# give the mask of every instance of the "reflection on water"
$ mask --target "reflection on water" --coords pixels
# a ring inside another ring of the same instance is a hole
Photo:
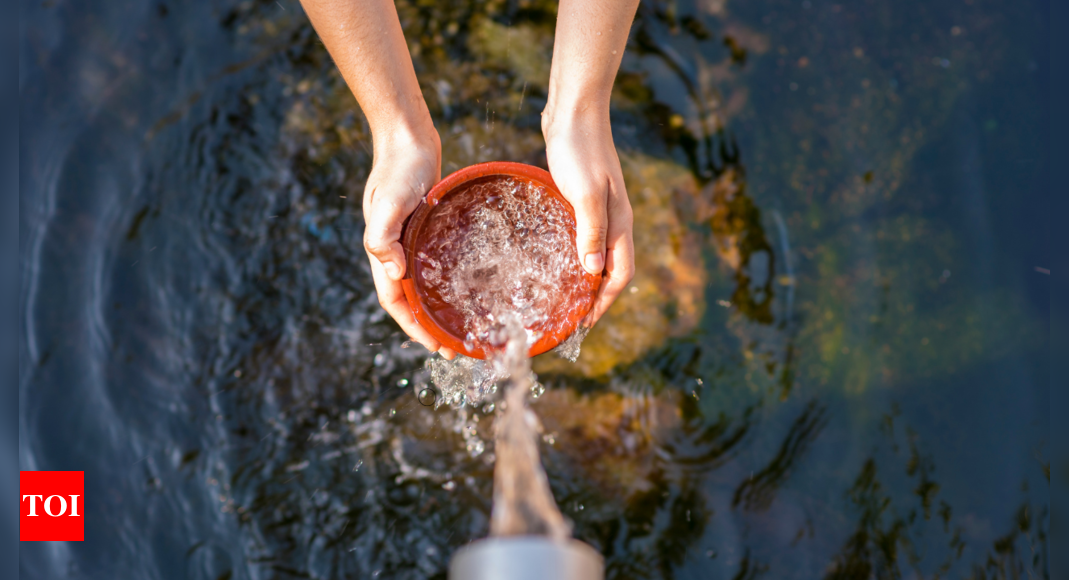
[[[887,4],[704,1],[642,3],[613,98],[614,132],[636,218],[637,273],[634,282],[589,336],[575,364],[548,356],[533,361],[547,389],[531,404],[544,422],[541,451],[555,498],[577,537],[600,550],[611,578],[746,578],[1049,577],[1045,280],[1033,279],[1047,247],[1030,200],[1047,171],[1044,108],[1033,106],[1045,83],[1045,49],[1029,6],[993,1]],[[266,0],[191,7],[158,3],[135,7],[27,6],[23,26],[21,214],[20,468],[86,471],[86,543],[20,547],[23,577],[224,578],[443,577],[452,551],[488,532],[493,463],[491,405],[457,409],[429,404],[425,359],[378,307],[363,251],[360,198],[371,160],[367,124],[296,3]],[[398,8],[426,97],[442,137],[444,171],[495,158],[545,164],[539,114],[545,102],[556,3],[522,2],[399,2]]]

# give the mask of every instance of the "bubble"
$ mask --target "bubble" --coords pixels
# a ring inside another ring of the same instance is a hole
[[[437,397],[437,393],[434,389],[428,388],[424,388],[419,392],[418,397],[418,401],[424,406],[431,406],[435,404]]]

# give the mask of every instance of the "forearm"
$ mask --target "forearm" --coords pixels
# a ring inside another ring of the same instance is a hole
[[[392,0],[302,0],[302,4],[312,23],[368,119],[376,149],[395,144],[401,146],[431,140],[434,129],[416,77],[394,4]]]
[[[551,124],[557,117],[594,116],[607,120],[612,86],[622,58],[639,0],[560,0],[556,30],[548,100],[544,122]]]

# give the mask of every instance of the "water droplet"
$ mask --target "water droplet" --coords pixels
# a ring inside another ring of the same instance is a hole
[[[531,388],[531,397],[535,399],[539,398],[545,391],[545,387],[539,382],[535,382]]]
[[[350,422],[356,422],[357,418],[357,414],[355,410],[349,410],[347,413],[347,420]]]
[[[384,363],[386,359],[384,353],[379,353],[375,355],[374,360],[374,365],[377,366],[382,366]]]
[[[392,417],[396,415],[396,409],[392,408],[389,411],[389,416]]]
[[[404,379],[397,380],[397,386],[402,388],[407,386],[409,383],[408,379]]]
[[[454,481],[450,480],[442,484],[442,488],[446,490],[447,491],[452,491],[455,489],[456,485]]]
[[[480,440],[472,440],[474,441],[469,441],[466,447],[468,452],[471,457],[477,457],[482,454],[485,450],[485,444]]]

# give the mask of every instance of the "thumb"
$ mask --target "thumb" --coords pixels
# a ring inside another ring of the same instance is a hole
[[[400,239],[402,227],[405,219],[415,208],[418,198],[411,208],[399,202],[396,196],[382,195],[373,201],[366,217],[366,224],[364,246],[369,255],[378,260],[383,266],[387,276],[393,280],[399,280],[405,275],[406,263]]]
[[[576,216],[576,243],[578,256],[581,264],[587,272],[598,275],[602,274],[605,264],[605,250],[608,225],[606,201],[606,191],[583,191],[573,204]]]

